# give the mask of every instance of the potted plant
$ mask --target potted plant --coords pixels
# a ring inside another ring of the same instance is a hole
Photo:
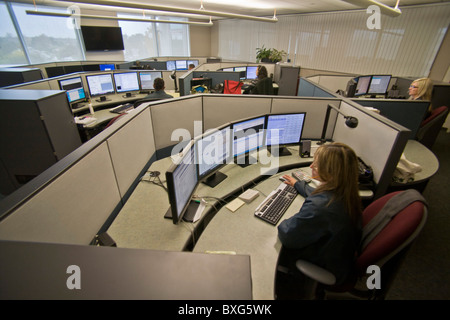
[[[275,63],[283,60],[283,57],[287,55],[287,53],[283,50],[272,49],[271,51],[270,60]]]
[[[279,50],[272,48],[265,48],[264,45],[260,48],[256,48],[256,58],[258,63],[261,62],[268,62],[275,63],[281,61],[283,58],[287,53],[283,50]]]

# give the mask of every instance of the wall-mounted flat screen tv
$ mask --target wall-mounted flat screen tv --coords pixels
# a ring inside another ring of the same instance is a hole
[[[85,47],[86,51],[103,51],[124,50],[124,45],[122,36],[122,32],[120,27],[113,27],[91,26],[81,26],[81,29]]]

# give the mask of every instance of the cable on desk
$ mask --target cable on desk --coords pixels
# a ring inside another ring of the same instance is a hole
[[[160,178],[160,172],[158,171],[149,171],[143,176],[142,176],[140,180],[143,181],[152,183],[165,189],[167,193],[167,191],[168,191],[166,186],[163,183]],[[151,178],[149,180],[145,179],[147,176]]]

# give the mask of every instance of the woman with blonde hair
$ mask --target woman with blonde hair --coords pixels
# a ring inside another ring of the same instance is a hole
[[[431,100],[432,92],[433,84],[432,86],[432,81],[428,78],[420,78],[413,81],[410,86],[409,89],[410,100]]]
[[[288,274],[299,274],[295,267],[295,261],[301,258],[324,268],[334,274],[336,278],[336,284],[342,283],[346,278],[351,270],[361,237],[361,217],[362,211],[358,185],[358,160],[354,151],[347,145],[340,143],[329,143],[321,146],[314,155],[314,160],[311,165],[313,177],[322,183],[314,189],[304,181],[299,181],[288,175],[283,176],[286,183],[295,187],[299,194],[306,198],[298,213],[290,218],[282,221],[278,227],[278,236],[283,245],[278,264],[290,270]],[[283,274],[277,274],[277,297],[282,298],[283,294],[282,285],[297,283]],[[298,283],[293,286],[299,288]]]

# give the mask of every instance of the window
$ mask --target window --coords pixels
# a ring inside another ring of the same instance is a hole
[[[8,10],[4,2],[0,2],[0,19],[1,23],[0,34],[0,64],[5,65],[24,64],[28,64],[28,62],[22,46],[9,14]]]
[[[159,56],[190,56],[189,41],[189,30],[188,25],[182,24],[156,23],[156,27],[158,34],[158,40]],[[156,19],[167,20],[173,20],[186,21],[188,18],[161,17],[156,17]]]
[[[76,61],[83,60],[83,57],[79,41],[77,37],[76,30],[67,23],[68,19],[64,19],[59,17],[50,17],[30,15],[26,15],[26,10],[35,10],[33,5],[17,3],[11,3],[15,15],[22,33],[29,57],[30,62],[34,64],[57,61]],[[38,6],[38,10],[54,12],[67,12],[65,8],[45,7]]]

